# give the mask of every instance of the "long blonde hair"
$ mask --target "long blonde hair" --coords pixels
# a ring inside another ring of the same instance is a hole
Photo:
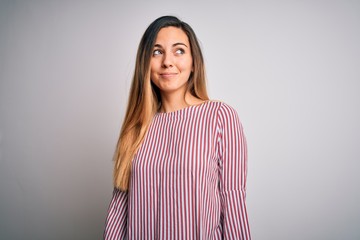
[[[194,96],[203,100],[208,100],[206,85],[205,70],[203,56],[196,35],[190,26],[186,23],[181,21],[177,18],[172,16],[164,16],[157,19],[149,25],[142,37],[138,48],[134,73],[130,90],[127,109],[114,156],[115,165],[114,166],[114,186],[123,191],[127,191],[129,187],[131,172],[131,166],[132,160],[143,140],[146,134],[152,118],[161,105],[161,98],[159,89],[151,82],[150,75],[150,62],[157,35],[161,28],[172,26],[182,29],[186,34],[189,39],[193,61],[193,72],[190,76],[188,82],[188,91]]]

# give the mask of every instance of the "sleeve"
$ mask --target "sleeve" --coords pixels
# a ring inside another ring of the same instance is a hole
[[[127,229],[126,231],[127,225],[127,214],[128,208],[127,204],[128,200],[128,192],[124,192],[114,187],[113,196],[109,206],[108,213],[105,226],[104,235],[104,240],[113,240],[126,239]]]
[[[251,239],[246,206],[245,202],[246,194],[247,157],[247,148],[246,141],[239,118],[235,110],[226,104],[224,104],[219,108],[218,123],[218,140],[219,168],[220,180],[219,184],[222,210],[221,215],[223,234],[223,239],[236,239],[247,240]]]

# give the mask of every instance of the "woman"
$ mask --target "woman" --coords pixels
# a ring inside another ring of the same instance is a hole
[[[147,28],[139,45],[134,73],[127,110],[121,131],[115,155],[114,180],[115,187],[109,209],[104,235],[104,239],[250,239],[245,200],[246,170],[247,159],[246,154],[246,143],[236,111],[225,103],[209,100],[206,90],[204,63],[200,47],[195,34],[189,25],[172,16],[165,16],[157,19]]]

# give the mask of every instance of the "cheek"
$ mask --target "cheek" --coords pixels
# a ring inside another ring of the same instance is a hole
[[[152,73],[155,67],[154,61],[151,61],[150,64],[150,69]]]
[[[150,73],[151,77],[153,77],[157,71],[156,63],[152,61],[150,63]]]
[[[161,66],[161,60],[158,58],[151,58],[150,63],[150,69],[154,69],[154,70],[160,67],[158,66]]]
[[[193,62],[191,58],[190,59],[186,59],[182,60],[179,64],[179,68],[180,66],[182,70],[185,70],[192,71],[193,67]]]

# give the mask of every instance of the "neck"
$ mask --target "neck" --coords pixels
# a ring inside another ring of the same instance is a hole
[[[162,94],[161,97],[162,104],[161,108],[161,112],[170,112],[178,110],[186,107],[189,106],[187,100],[189,97],[187,96],[191,94],[189,93],[179,93],[177,94]]]
[[[205,101],[200,99],[190,94],[190,92],[186,92],[184,95],[184,93],[175,95],[173,94],[162,94],[161,97],[162,105],[160,111],[161,112],[171,112],[179,110],[187,107],[192,105],[196,105],[201,103]]]

